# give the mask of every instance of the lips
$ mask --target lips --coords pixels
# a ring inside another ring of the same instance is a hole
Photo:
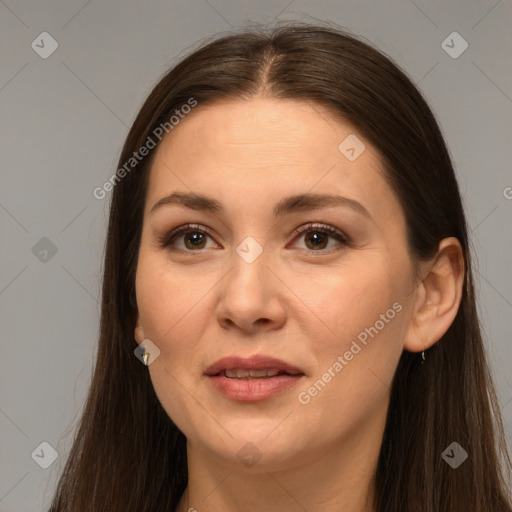
[[[228,378],[237,379],[245,379],[249,380],[259,378],[264,378],[273,377],[279,374],[287,373],[276,369],[247,370],[245,369],[233,369],[229,370],[227,369],[220,373]]]
[[[253,402],[268,399],[293,387],[306,375],[300,368],[291,365],[281,360],[266,356],[254,356],[249,358],[231,357],[221,359],[206,369],[205,374],[215,390],[228,399],[241,402]]]
[[[249,358],[233,357],[222,358],[206,369],[205,374],[211,376],[222,374],[229,378],[260,378],[271,377],[279,374],[296,375],[303,375],[304,373],[301,369],[293,366],[281,360],[267,356],[254,356]],[[267,376],[262,372],[266,370]]]

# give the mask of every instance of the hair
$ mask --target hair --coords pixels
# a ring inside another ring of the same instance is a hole
[[[387,418],[376,473],[376,511],[381,512],[511,512],[512,506],[506,477],[511,469],[499,408],[484,348],[476,306],[467,226],[458,185],[447,147],[431,109],[407,75],[390,58],[367,43],[341,29],[299,22],[242,30],[207,41],[164,74],[145,101],[128,134],[119,161],[119,169],[144,145],[153,132],[193,97],[199,107],[223,100],[249,100],[255,96],[313,102],[355,126],[380,154],[385,178],[396,194],[406,217],[408,251],[414,264],[434,257],[441,239],[454,236],[460,241],[465,263],[463,292],[457,315],[444,336],[429,350],[423,365],[419,356],[403,350],[392,384]],[[186,438],[165,412],[156,395],[146,368],[134,356],[134,330],[136,319],[135,280],[148,178],[155,149],[113,186],[104,261],[99,345],[90,388],[69,455],[59,480],[49,512],[136,511],[174,510],[187,484]],[[454,470],[440,457],[443,451],[455,440],[470,454],[461,466]]]

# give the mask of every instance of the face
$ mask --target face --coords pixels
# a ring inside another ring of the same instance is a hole
[[[397,197],[384,179],[379,155],[362,134],[318,105],[308,102],[255,98],[248,101],[234,100],[197,108],[177,125],[157,149],[148,184],[136,280],[137,316],[136,340],[149,339],[161,352],[148,367],[155,391],[166,412],[188,438],[189,448],[237,464],[260,458],[259,467],[278,469],[305,462],[324,453],[364,443],[380,443],[387,408],[390,384],[403,348],[404,336],[411,318],[414,285],[413,266],[407,249],[405,219]],[[209,201],[180,198],[171,194],[195,194],[207,197]],[[305,195],[299,202],[288,198]]]

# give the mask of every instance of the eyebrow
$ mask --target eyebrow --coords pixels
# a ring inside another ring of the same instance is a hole
[[[283,199],[274,205],[273,212],[275,218],[295,212],[307,211],[336,206],[348,207],[370,219],[373,219],[368,210],[360,203],[356,200],[337,195],[330,194],[309,193],[290,196]],[[175,192],[158,200],[151,209],[150,214],[165,206],[176,205],[180,205],[190,209],[209,212],[219,214],[224,212],[224,208],[221,203],[214,199],[201,194],[193,193],[181,193]]]

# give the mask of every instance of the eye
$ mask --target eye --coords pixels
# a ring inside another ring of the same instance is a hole
[[[158,240],[160,247],[172,250],[181,250],[191,252],[198,251],[206,248],[207,239],[213,237],[210,231],[207,227],[197,224],[187,224],[174,229],[162,237]],[[295,235],[304,235],[306,244],[305,250],[316,252],[323,251],[326,247],[330,238],[334,238],[338,243],[345,246],[350,244],[350,238],[333,226],[319,223],[309,223],[296,230]],[[176,245],[176,238],[185,244],[180,247]]]
[[[172,250],[182,250],[191,252],[204,249],[207,241],[207,237],[211,238],[210,230],[204,226],[197,224],[186,224],[175,229],[158,240],[159,244],[162,248],[168,248]],[[179,237],[184,243],[184,247],[175,247],[175,239]]]
[[[326,248],[329,238],[333,238],[340,244],[344,246],[350,245],[350,241],[349,237],[339,230],[329,225],[318,223],[309,223],[297,229],[296,233],[303,236],[300,237],[305,239],[306,249],[315,252],[321,251]]]

